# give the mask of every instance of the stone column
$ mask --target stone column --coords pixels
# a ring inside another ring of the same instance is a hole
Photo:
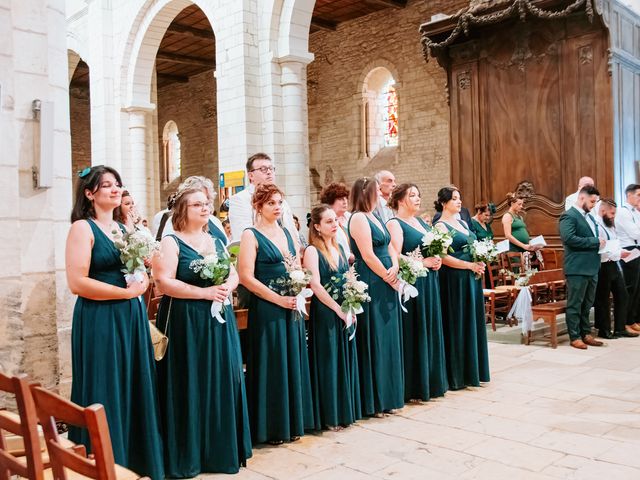
[[[287,55],[278,59],[281,69],[282,106],[283,158],[274,158],[278,170],[276,178],[278,183],[285,191],[287,200],[295,213],[300,219],[300,223],[304,228],[305,222],[305,216],[310,207],[308,116],[306,88],[306,66],[314,57],[310,54],[306,56]]]
[[[123,165],[121,173],[124,186],[130,191],[135,201],[140,214],[148,218],[153,213],[148,210],[151,206],[148,202],[148,190],[153,184],[152,178],[148,177],[148,172],[154,172],[149,169],[147,154],[147,129],[150,122],[151,112],[155,111],[155,105],[151,104],[144,105],[128,106],[123,110],[128,114],[129,142],[129,161],[127,165]]]

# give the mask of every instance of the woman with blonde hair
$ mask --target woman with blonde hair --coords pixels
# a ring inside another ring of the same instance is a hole
[[[509,240],[510,251],[516,252],[535,251],[536,249],[529,245],[530,240],[530,236],[523,217],[521,214],[524,208],[524,198],[517,194],[508,192],[507,197],[508,211],[503,215],[502,222],[505,235],[505,238]]]
[[[337,243],[336,236],[340,227],[334,210],[328,205],[321,205],[312,209],[309,230],[309,247],[305,250],[304,265],[313,274],[310,282],[314,295],[312,299],[309,320],[309,352],[312,388],[314,399],[314,410],[317,429],[325,428],[336,430],[353,423],[361,417],[356,345],[355,341],[349,339],[355,326],[346,326],[346,314],[341,309],[344,275],[349,269],[348,259],[342,247]]]

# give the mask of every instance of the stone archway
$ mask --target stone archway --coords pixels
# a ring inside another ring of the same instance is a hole
[[[72,50],[68,50],[69,72],[69,108],[71,143],[71,171],[73,175],[85,168],[92,165],[91,142],[91,116],[90,73],[90,67],[78,53]]]

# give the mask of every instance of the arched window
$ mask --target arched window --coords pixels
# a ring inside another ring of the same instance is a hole
[[[163,152],[164,182],[169,183],[181,176],[181,149],[180,136],[177,125],[174,121],[168,121],[165,126],[163,132]]]
[[[398,100],[395,80],[391,72],[386,67],[375,67],[366,76],[362,87],[363,101],[363,110],[362,114],[363,124],[363,136],[362,149],[366,157],[373,158],[384,148],[398,146],[399,130]]]

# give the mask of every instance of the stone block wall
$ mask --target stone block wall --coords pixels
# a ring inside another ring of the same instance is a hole
[[[216,82],[212,71],[208,71],[189,78],[189,83],[174,83],[159,88],[157,94],[158,138],[158,156],[160,164],[160,178],[164,180],[165,176],[163,165],[163,131],[166,124],[172,120],[177,124],[181,145],[181,179],[194,175],[203,175],[210,178],[217,184],[218,166],[217,119],[216,96]],[[169,193],[175,190],[180,181],[179,178],[167,185],[161,182],[161,193],[160,197],[163,205]]]
[[[409,181],[417,183],[422,190],[423,208],[432,211],[432,200],[440,187],[450,182],[449,113],[446,90],[446,73],[433,58],[427,64],[423,57],[418,27],[437,13],[453,13],[469,5],[468,0],[426,2],[418,0],[409,2],[405,9],[387,9],[337,26],[337,31],[319,31],[311,35],[309,47],[316,59],[307,68],[308,80],[310,165],[312,173],[312,205],[317,201],[317,191],[324,184],[332,180],[351,182],[360,176],[374,174],[377,170],[386,169],[393,171],[398,182]],[[361,137],[362,133],[362,84],[367,73],[379,66],[387,67],[395,77],[399,106],[399,146],[396,154],[368,160],[363,158]]]

